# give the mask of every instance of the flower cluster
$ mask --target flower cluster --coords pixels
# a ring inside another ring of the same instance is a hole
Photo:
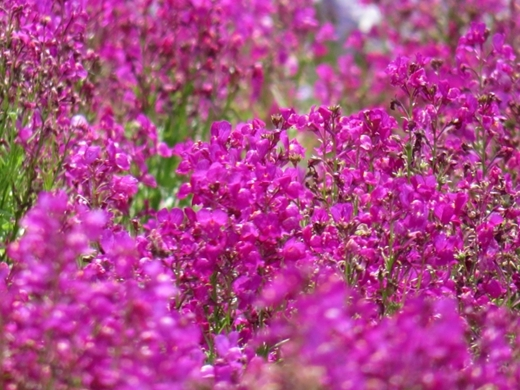
[[[2,191],[0,207],[1,217],[0,240],[10,242],[15,238],[18,222],[33,202],[39,191],[52,189],[52,183],[59,179],[57,172],[73,140],[79,136],[78,129],[73,128],[71,121],[72,114],[87,100],[86,83],[87,72],[83,66],[83,40],[85,15],[82,10],[72,4],[57,5],[52,1],[31,2],[20,0],[6,0],[0,8],[0,184]],[[6,246],[2,245],[3,258]]]
[[[432,2],[394,1],[380,0],[376,1],[362,0],[362,4],[375,6],[384,17],[380,17],[380,22],[368,29],[362,29],[362,23],[349,31],[344,41],[335,41],[333,36],[328,41],[336,48],[337,56],[332,57],[333,61],[326,59],[316,65],[316,81],[314,85],[314,95],[321,104],[339,104],[350,112],[387,103],[385,99],[400,93],[389,86],[384,70],[386,66],[398,56],[413,58],[419,53],[428,58],[441,60],[455,67],[459,41],[472,23],[488,23],[494,26],[496,31],[508,37],[507,44],[511,45],[516,38],[515,29],[518,15],[515,2],[503,1],[461,2],[450,0],[436,0]],[[457,76],[453,81],[462,82]]]
[[[281,105],[292,99],[290,92],[296,89],[295,83],[301,76],[299,70],[311,55],[312,36],[319,26],[311,0],[301,0],[288,2],[279,0],[235,2],[229,1],[194,1],[190,0],[146,1],[97,1],[81,1],[89,17],[86,29],[89,62],[94,86],[92,103],[88,110],[96,118],[98,112],[109,110],[117,123],[132,122],[143,115],[155,124],[161,141],[170,147],[189,138],[206,138],[211,124],[215,120],[243,118],[251,112],[266,117],[272,108]],[[171,174],[179,161],[166,150],[148,161],[149,172],[154,176],[158,185],[156,190],[145,191],[138,199],[138,203],[150,202],[154,207],[177,204],[170,194],[180,186],[180,180]],[[132,141],[140,145],[149,145],[146,133],[137,134],[130,129]]]
[[[254,388],[268,388],[282,382],[296,385],[294,369],[308,372],[306,388],[349,389],[417,388],[422,389],[435,389],[443,387],[462,389],[484,388],[491,385],[500,388],[515,388],[518,384],[518,360],[512,358],[512,350],[507,341],[511,331],[515,334],[518,330],[518,319],[508,323],[507,314],[498,308],[491,309],[481,320],[479,327],[483,333],[476,345],[472,345],[471,329],[468,323],[458,315],[456,301],[451,298],[413,298],[394,316],[376,322],[378,312],[376,307],[367,303],[354,291],[349,291],[342,280],[330,277],[311,295],[301,297],[295,305],[295,315],[289,319],[279,319],[268,328],[262,338],[263,342],[273,345],[279,344],[277,353],[283,356],[284,365],[281,370],[268,371],[260,364],[253,362],[244,376]]]
[[[249,112],[253,104],[261,98],[267,81],[285,69],[295,74],[297,65],[296,50],[305,50],[306,41],[318,25],[311,1],[301,0],[289,2],[276,0],[236,2],[226,1],[194,1],[190,0],[136,1],[130,7],[125,0],[108,2],[102,1],[85,1],[86,10],[92,17],[88,27],[93,36],[89,43],[98,56],[99,105],[106,104],[108,96],[112,102],[118,102],[115,108],[117,116],[124,117],[144,113],[157,121],[163,128],[165,141],[171,145],[190,136],[201,136],[206,122],[230,116],[230,109]]]
[[[33,208],[22,221],[26,231],[23,237],[9,248],[9,254],[14,263],[9,273],[2,278],[3,294],[1,318],[2,331],[1,388],[24,388],[31,389],[50,388],[61,389],[78,387],[99,388],[140,388],[151,382],[170,388],[181,388],[197,375],[205,357],[199,347],[199,331],[190,320],[169,308],[177,292],[169,275],[164,272],[160,264],[138,256],[134,239],[125,232],[107,229],[107,215],[101,211],[92,211],[80,206],[73,208],[68,203],[66,194],[62,192],[55,195],[42,194]],[[104,256],[95,256],[94,242]]]

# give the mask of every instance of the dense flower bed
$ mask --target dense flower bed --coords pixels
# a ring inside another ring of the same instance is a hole
[[[5,0],[0,8],[0,389],[516,389],[520,387],[520,122],[519,7],[515,1],[368,1],[382,16],[370,29],[345,29],[347,21],[334,18],[334,1],[126,0],[101,1]]]

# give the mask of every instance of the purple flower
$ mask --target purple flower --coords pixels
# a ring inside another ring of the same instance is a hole
[[[299,241],[295,238],[291,238],[285,243],[281,253],[282,253],[283,259],[288,262],[293,262],[299,260],[305,259],[305,254],[306,248],[304,243]]]

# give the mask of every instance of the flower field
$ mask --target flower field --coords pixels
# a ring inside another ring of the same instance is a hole
[[[375,10],[379,16],[369,23],[342,11],[341,0],[0,0],[0,390],[118,389],[189,390],[362,390],[508,390],[520,389],[520,7],[516,0],[364,0],[353,8]]]

